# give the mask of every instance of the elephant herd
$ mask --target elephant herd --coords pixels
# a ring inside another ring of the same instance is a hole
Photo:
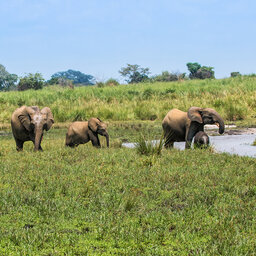
[[[209,137],[204,131],[204,124],[217,124],[219,127],[219,132],[220,134],[224,133],[224,122],[220,115],[214,110],[209,108],[191,107],[186,113],[177,109],[173,109],[169,111],[163,120],[162,125],[165,142],[165,147],[169,148],[173,147],[174,142],[185,141],[186,143],[186,148],[190,148],[193,138],[196,146],[209,145]],[[25,141],[32,141],[34,144],[34,151],[42,150],[41,143],[44,130],[48,131],[54,122],[53,114],[48,106],[40,110],[38,106],[22,106],[14,111],[11,118],[11,126],[16,145],[17,152],[23,150],[23,145]],[[107,147],[109,147],[109,136],[107,130],[107,125],[98,118],[92,118],[87,121],[78,121],[71,123],[66,134],[66,139],[65,146],[74,147],[91,141],[93,146],[100,147],[100,141],[97,134],[99,134],[106,137]]]

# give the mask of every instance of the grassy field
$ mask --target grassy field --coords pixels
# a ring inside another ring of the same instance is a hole
[[[215,154],[210,150],[189,150],[185,152],[176,150],[163,150],[161,156],[153,155],[145,156],[137,153],[134,149],[121,148],[113,142],[110,148],[95,149],[89,143],[73,149],[64,147],[65,129],[53,129],[45,135],[42,145],[45,151],[34,153],[31,141],[25,143],[24,152],[16,153],[14,140],[10,135],[0,136],[1,147],[0,154],[0,255],[202,255],[254,255],[256,248],[255,198],[256,194],[256,159],[244,157],[230,156],[226,154]],[[120,134],[126,134],[132,141],[133,131],[124,127],[117,127],[109,131],[115,141]]]
[[[234,79],[210,80],[199,80],[175,82],[132,85],[122,85],[115,87],[98,88],[94,86],[90,87],[84,87],[72,89],[56,87],[51,87],[38,91],[10,92],[0,93],[0,124],[9,123],[11,114],[18,106],[25,105],[37,105],[41,107],[47,106],[51,108],[56,122],[69,122],[79,120],[86,120],[93,116],[98,117],[104,120],[113,121],[155,120],[161,121],[168,111],[173,108],[178,108],[185,111],[192,106],[210,107],[216,109],[226,121],[231,123],[235,121],[246,126],[250,126],[255,124],[256,110],[256,77],[239,77]]]
[[[161,155],[141,155],[134,149],[120,148],[122,142],[137,140],[141,132],[145,133],[146,139],[161,139],[161,120],[170,108],[175,107],[185,110],[191,105],[215,108],[226,120],[244,126],[255,126],[256,106],[256,80],[252,78],[239,78],[222,80],[148,84],[102,88],[78,88],[72,90],[53,87],[38,91],[0,93],[0,121],[2,129],[0,138],[0,255],[39,255],[43,256],[82,255],[256,255],[256,210],[256,159],[215,153],[211,150],[163,150]],[[42,144],[44,151],[35,153],[31,142],[25,142],[23,152],[16,152],[14,140],[10,131],[9,121],[12,111],[22,104],[30,105],[49,106],[53,111],[56,122],[51,130],[45,134]],[[99,149],[93,148],[90,142],[73,149],[64,147],[64,142],[67,124],[74,120],[87,119],[92,116],[97,116],[109,122],[110,148],[106,148],[105,139],[101,137],[103,148]]]

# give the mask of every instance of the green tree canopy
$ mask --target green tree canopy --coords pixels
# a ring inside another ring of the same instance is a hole
[[[51,77],[51,79],[60,78],[62,78],[70,80],[75,84],[92,85],[95,83],[95,78],[91,75],[85,74],[79,71],[77,71],[69,69],[70,70],[58,72],[53,74]]]
[[[18,86],[18,90],[21,91],[27,90],[30,89],[39,90],[37,89],[42,89],[44,84],[44,79],[40,73],[34,73],[36,74],[29,73],[29,74],[20,79]]]
[[[11,74],[5,70],[7,69],[2,65],[0,63],[0,90],[10,90],[10,89],[15,87],[15,83],[17,82],[18,78],[19,77],[15,74]]]
[[[197,62],[193,63],[190,62],[186,64],[189,71],[190,71],[189,78],[192,79],[202,79],[211,78],[215,78],[214,75],[213,67],[202,66],[198,63]]]
[[[136,64],[135,65],[127,64],[127,67],[122,67],[120,71],[119,72],[122,76],[126,78],[126,80],[125,81],[129,83],[135,83],[144,82],[148,80],[150,80],[149,79],[148,75],[150,74],[149,69],[150,68],[143,68]]]

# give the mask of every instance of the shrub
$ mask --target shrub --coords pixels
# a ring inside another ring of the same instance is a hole
[[[196,74],[195,78],[204,79],[216,78],[214,76],[214,74],[213,67],[208,67],[204,66],[200,68],[196,73]]]
[[[62,78],[58,78],[57,80],[57,84],[58,84],[63,87],[68,87],[72,89],[74,89],[74,85],[72,81],[68,79]]]
[[[115,79],[112,78],[108,79],[105,83],[106,86],[115,86],[119,85],[119,82]]]
[[[214,75],[213,67],[201,66],[200,64],[196,63],[186,63],[187,67],[190,72],[189,77],[191,79],[200,79],[215,78]]]
[[[146,140],[143,134],[140,134],[139,138],[138,139],[135,144],[135,147],[138,153],[142,155],[160,155],[163,147],[164,142],[163,135],[162,133],[162,135],[159,142],[155,141],[150,141]]]
[[[100,88],[104,87],[105,86],[104,82],[96,82],[96,86]]]
[[[34,73],[36,74],[29,73],[29,74],[20,79],[18,86],[18,90],[21,91],[27,90],[30,89],[39,90],[37,89],[42,89],[44,84],[44,79],[40,73]]]
[[[150,99],[155,93],[156,95],[156,91],[152,90],[154,89],[148,88],[145,90],[144,91],[142,95],[142,98],[145,99]]]
[[[241,76],[240,72],[231,72],[230,76],[232,77],[236,77]]]
[[[153,79],[156,81],[163,82],[176,81],[180,78],[179,77],[178,73],[171,73],[168,71],[163,71],[162,74],[158,75]]]

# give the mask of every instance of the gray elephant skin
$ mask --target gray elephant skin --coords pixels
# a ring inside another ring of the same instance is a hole
[[[106,137],[107,148],[108,146],[109,148],[109,136],[107,130],[107,125],[98,118],[92,118],[87,121],[78,121],[71,123],[71,124],[68,129],[66,136],[66,146],[73,147],[77,146],[80,144],[84,144],[90,141],[91,141],[93,146],[97,147],[101,147],[99,137],[98,139],[98,134],[99,134]]]
[[[32,141],[34,144],[34,151],[42,150],[41,143],[43,135],[44,130],[48,131],[51,127],[54,122],[53,116],[49,107],[44,107],[41,111],[38,106],[33,106],[29,107],[27,106],[23,106],[16,109],[13,113],[11,118],[11,122],[12,132],[16,143],[16,147],[17,151],[23,151],[23,145],[25,141]]]
[[[186,112],[176,109],[170,110],[164,118],[162,123],[162,127],[164,132],[165,143],[165,147],[169,148],[173,147],[174,142],[186,141],[185,148],[190,148],[193,138],[198,131],[204,131],[204,124],[217,124],[219,127],[219,132],[220,134],[224,133],[225,127],[224,122],[220,115],[213,109],[209,108],[192,107]]]
[[[209,137],[205,132],[201,131],[197,132],[194,138],[194,148],[206,148],[208,147],[210,142]]]

